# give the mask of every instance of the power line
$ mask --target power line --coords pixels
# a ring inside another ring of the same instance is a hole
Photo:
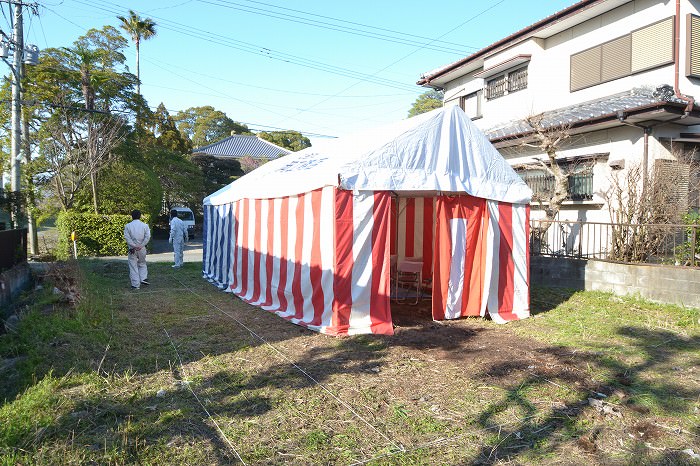
[[[235,120],[238,123],[245,125],[250,129],[259,128],[266,128],[271,130],[280,131],[292,131],[290,128],[286,128],[243,121]],[[293,130],[298,132],[305,136],[327,138],[337,138],[337,136],[305,131]],[[177,114],[186,112],[184,110],[180,110],[169,108],[165,108],[168,113],[177,115]],[[157,110],[157,107],[149,107],[153,110]]]
[[[399,97],[400,96],[415,95],[415,89],[411,92],[388,94],[358,95],[351,95],[335,96],[331,94],[323,94],[295,91],[288,89],[282,89],[259,86],[223,78],[220,76],[215,76],[197,71],[178,65],[150,57],[143,59],[154,64],[159,63],[173,67],[192,74],[227,83],[243,86],[250,88],[282,93],[287,94],[292,94],[308,96],[323,97],[359,98]],[[156,87],[167,88],[163,86],[154,86]],[[172,89],[175,90],[182,90],[180,89]]]
[[[88,29],[87,28],[74,22],[71,20],[60,14],[55,10],[44,6],[45,9],[51,12],[60,18],[73,25],[84,31]]]
[[[163,18],[152,16],[159,21],[158,25],[164,29],[233,49],[279,61],[342,76],[347,78],[370,82],[377,85],[415,92],[420,92],[413,83],[409,84],[404,82],[379,77],[346,68],[336,66],[280,51],[250,43],[234,39],[230,37],[197,28]],[[86,0],[71,0],[74,2],[116,15],[122,12],[113,8],[121,8],[118,4],[105,0],[96,0],[103,5],[109,5],[109,7],[101,6]]]
[[[477,14],[472,16],[459,25],[451,29],[434,40],[438,40],[443,37],[489,11],[505,1],[506,0],[500,0],[495,4]],[[375,74],[379,73],[387,69],[419,51],[422,48],[418,48],[386,66],[375,72]],[[313,108],[329,100],[329,97],[295,114],[295,116],[308,111]],[[345,92],[358,84],[357,82],[356,82],[338,93],[339,94]]]
[[[263,48],[216,34],[187,26],[174,22],[171,23],[182,26],[182,28],[168,26],[162,23],[172,22],[162,18],[154,17],[160,21],[159,26],[165,29],[192,37],[232,48],[298,65],[308,67],[354,79],[372,80],[376,84],[391,87],[414,94],[420,91],[415,86],[382,78],[373,80],[371,75],[365,75],[348,69],[327,65],[291,55],[283,54],[279,57],[271,56],[272,50]],[[45,8],[64,20],[84,30],[84,27],[63,16],[53,9]],[[113,10],[98,6],[97,8],[108,13],[119,14],[121,11]],[[187,71],[223,81],[229,81],[219,77],[214,77],[188,70]],[[78,3],[88,6],[94,7],[96,6],[80,0],[72,0]],[[224,41],[234,41],[248,47],[239,47]],[[217,40],[206,36],[207,34],[219,37],[223,40]],[[292,59],[307,60],[307,63],[296,62]],[[294,93],[294,91],[282,90],[279,92]],[[275,89],[263,88],[269,91]],[[188,28],[195,32],[187,31]],[[307,95],[315,95],[311,93]],[[246,85],[242,83],[237,84]]]
[[[416,95],[424,91],[412,84],[380,77],[376,75],[401,60],[396,61],[374,73],[364,73],[271,49],[247,42],[237,40],[227,36],[158,17],[154,17],[158,22],[159,27],[212,44],[219,45],[244,52],[291,64],[334,74],[359,81],[351,86],[332,95],[324,94],[316,95],[325,99],[291,116],[278,114],[262,107],[254,103],[225,94],[217,89],[208,88],[214,92],[226,97],[278,115],[286,120],[290,119],[299,121],[294,116],[307,112],[330,99],[339,97],[349,89],[362,82],[403,90]],[[104,0],[73,0],[75,3],[116,16],[122,12],[123,6],[115,2]],[[250,2],[272,7],[282,10],[286,10],[368,28],[374,27],[365,25],[286,8],[278,7],[260,2]],[[416,51],[428,47],[434,42],[448,43],[437,38],[426,44],[414,41],[419,47]],[[216,0],[221,8],[240,4],[223,0]],[[420,36],[401,33],[387,29],[386,32],[421,38]],[[199,0],[205,3],[214,4],[212,0]],[[76,24],[55,12],[59,16],[70,23]],[[204,74],[185,70],[189,73]],[[200,87],[202,82],[195,82]],[[373,28],[377,30],[384,30],[381,28]],[[212,78],[225,81],[221,78]],[[306,95],[315,95],[310,92]]]
[[[237,98],[219,90],[201,84],[201,82],[192,80],[156,64],[153,60],[147,59],[146,60],[167,71],[172,74],[176,74],[183,79],[190,81],[197,84],[201,87],[208,89],[216,93],[216,95],[222,96],[228,99],[243,103],[264,111],[269,112],[273,114],[286,119],[293,118],[273,111],[268,108],[262,107],[256,103]],[[303,133],[314,136],[325,137],[334,137],[329,135],[307,132]],[[55,12],[60,17],[69,22],[75,24],[71,21]],[[269,126],[269,128],[284,130],[284,129],[274,126]],[[111,11],[101,7],[101,10],[111,12]],[[415,87],[410,90],[415,92]],[[302,124],[306,123],[302,121],[298,121]],[[265,125],[259,125],[257,126],[265,127]],[[181,66],[177,68],[184,69]],[[49,9],[50,11],[54,11]]]
[[[414,37],[420,39],[434,41],[436,40],[430,38],[409,33],[402,32],[379,27],[368,25],[361,23],[336,18],[313,13],[306,12],[278,6],[254,0],[243,0],[252,3],[260,4],[289,11],[292,11],[317,17],[328,19],[335,21],[383,31],[406,36]],[[468,46],[456,43],[443,41],[436,41],[437,42],[444,43],[450,45],[467,48],[478,49],[481,47]],[[222,1],[229,1],[227,0],[219,0]]]
[[[341,32],[388,42],[411,46],[424,45],[424,41],[437,42],[459,46],[462,48],[442,47],[434,45],[426,47],[431,50],[454,54],[465,55],[469,53],[465,49],[470,48],[474,50],[478,47],[471,47],[440,41],[436,41],[430,38],[372,26],[288,8],[282,7],[261,2],[250,2],[264,5],[286,11],[300,13],[304,15],[329,19],[336,22],[361,26],[364,30],[353,27],[330,23],[287,13],[280,13],[267,9],[248,6],[228,0],[197,0],[198,2],[273,18],[295,23],[307,25],[324,29]],[[382,31],[391,33],[392,35],[373,31]]]
[[[172,74],[176,75],[186,80],[217,93],[232,100],[240,102],[250,106],[287,119],[291,119],[295,120],[295,118],[264,108],[255,103],[251,102],[232,96],[221,91],[204,85],[199,82],[194,81],[171,70],[167,70],[166,68],[160,67],[160,68],[165,70]],[[298,121],[304,125],[304,121],[297,120]]]
[[[48,47],[48,41],[46,37],[45,31],[44,29],[42,20],[40,15],[37,15],[40,27],[44,41],[46,47]]]

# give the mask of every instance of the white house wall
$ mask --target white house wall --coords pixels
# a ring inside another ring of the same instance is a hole
[[[569,221],[581,221],[608,222],[610,219],[605,196],[610,187],[610,176],[613,171],[609,165],[609,161],[616,158],[615,154],[620,154],[625,160],[625,167],[622,171],[627,170],[631,167],[642,163],[644,144],[642,130],[634,127],[619,127],[572,136],[570,145],[558,151],[558,158],[563,159],[587,158],[595,154],[611,154],[607,157],[603,156],[598,159],[593,168],[593,200],[586,201],[567,202],[560,213],[559,219]],[[511,165],[519,165],[531,163],[535,157],[541,158],[545,156],[536,150],[523,151],[522,147],[501,149],[501,152]],[[532,218],[536,219],[545,217],[543,211],[533,207]]]
[[[676,2],[672,0],[634,0],[548,37],[547,28],[538,33],[539,37],[527,38],[511,46],[476,60],[464,68],[473,69],[482,60],[483,66],[446,83],[445,105],[459,105],[461,97],[485,88],[487,80],[494,76],[479,78],[473,75],[521,56],[529,55],[527,88],[492,100],[482,99],[480,116],[473,121],[480,129],[487,130],[546,111],[563,108],[624,92],[644,86],[674,85],[674,68],[673,63],[572,92],[570,88],[570,68],[572,55],[675,15]],[[593,201],[569,202],[560,213],[561,220],[583,220],[608,222],[610,218],[603,194],[609,189],[611,176],[624,175],[631,167],[641,164],[644,151],[644,139],[642,128],[621,125],[608,129],[594,131],[572,137],[570,146],[557,151],[560,158],[584,157],[594,154],[610,154],[607,160],[597,162],[594,168],[593,189]],[[681,4],[680,27],[680,74],[679,88],[682,93],[694,96],[700,102],[700,80],[686,78],[685,71],[687,34],[686,14],[700,14],[700,0],[683,0]],[[680,133],[700,129],[669,123],[654,127],[648,141],[648,165],[651,170],[655,159],[673,159],[673,146],[667,142],[660,142],[658,138],[670,139],[678,138]],[[531,162],[537,151],[520,146],[499,149],[512,166]],[[544,215],[533,205],[532,218]],[[617,166],[619,161],[623,161],[624,168],[611,169],[610,162]]]
[[[446,84],[446,105],[458,105],[460,97],[484,88],[486,79],[474,78],[474,74],[520,55],[532,55],[528,67],[528,88],[491,100],[482,100],[482,117],[474,120],[478,127],[485,130],[506,122],[524,118],[529,115],[567,106],[626,91],[639,86],[657,86],[663,84],[673,85],[675,68],[671,64],[576,91],[570,93],[570,56],[661,20],[675,15],[675,2],[670,0],[635,0],[545,39],[530,38],[484,58],[484,68],[466,74]],[[680,52],[681,72],[680,88],[690,94],[696,83],[685,77],[685,39],[686,35],[685,18],[686,13],[698,13],[698,2],[683,1],[681,12],[681,48]]]

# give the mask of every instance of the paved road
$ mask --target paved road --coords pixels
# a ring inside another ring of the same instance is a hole
[[[174,257],[172,248],[167,239],[156,239],[150,241],[150,251],[147,257],[147,262],[174,262]],[[202,262],[203,253],[203,246],[201,238],[191,239],[184,247],[183,256],[183,262]],[[111,256],[101,258],[107,260],[122,260],[126,261],[126,256]]]
[[[150,262],[174,262],[174,258],[172,246],[166,240],[157,239],[152,241],[151,247],[152,247],[151,251],[146,258]],[[201,238],[193,238],[185,244],[183,255],[183,262],[202,262],[202,258],[203,246]]]
[[[165,238],[152,239],[150,244],[148,258],[148,262],[169,262],[173,264],[174,260],[172,246],[169,244],[166,236]],[[183,257],[184,262],[202,262],[202,256],[203,244],[200,232],[196,237],[192,239],[185,245]],[[57,231],[54,227],[48,228],[44,227],[39,229],[39,240],[40,246],[47,246],[48,249],[55,247]],[[126,256],[109,256],[102,259],[111,260],[122,260],[126,261]]]

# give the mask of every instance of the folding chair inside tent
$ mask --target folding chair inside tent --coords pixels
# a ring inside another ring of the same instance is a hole
[[[403,288],[408,290],[415,289],[415,300],[414,304],[418,303],[421,297],[422,287],[422,275],[423,261],[410,261],[406,260],[398,263],[396,273],[394,280],[395,290],[395,300],[398,302],[403,302],[408,296],[400,297],[399,294],[399,288]]]

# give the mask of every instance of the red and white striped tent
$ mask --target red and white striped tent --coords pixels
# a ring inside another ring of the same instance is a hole
[[[489,314],[494,321],[502,322],[529,317],[529,267],[528,234],[530,190],[460,108],[448,107],[354,136],[337,139],[271,161],[204,199],[204,247],[203,272],[206,279],[243,300],[295,323],[326,334],[393,333],[390,292],[390,255],[397,255],[399,259],[421,257],[424,278],[432,277],[432,314],[437,320]]]

